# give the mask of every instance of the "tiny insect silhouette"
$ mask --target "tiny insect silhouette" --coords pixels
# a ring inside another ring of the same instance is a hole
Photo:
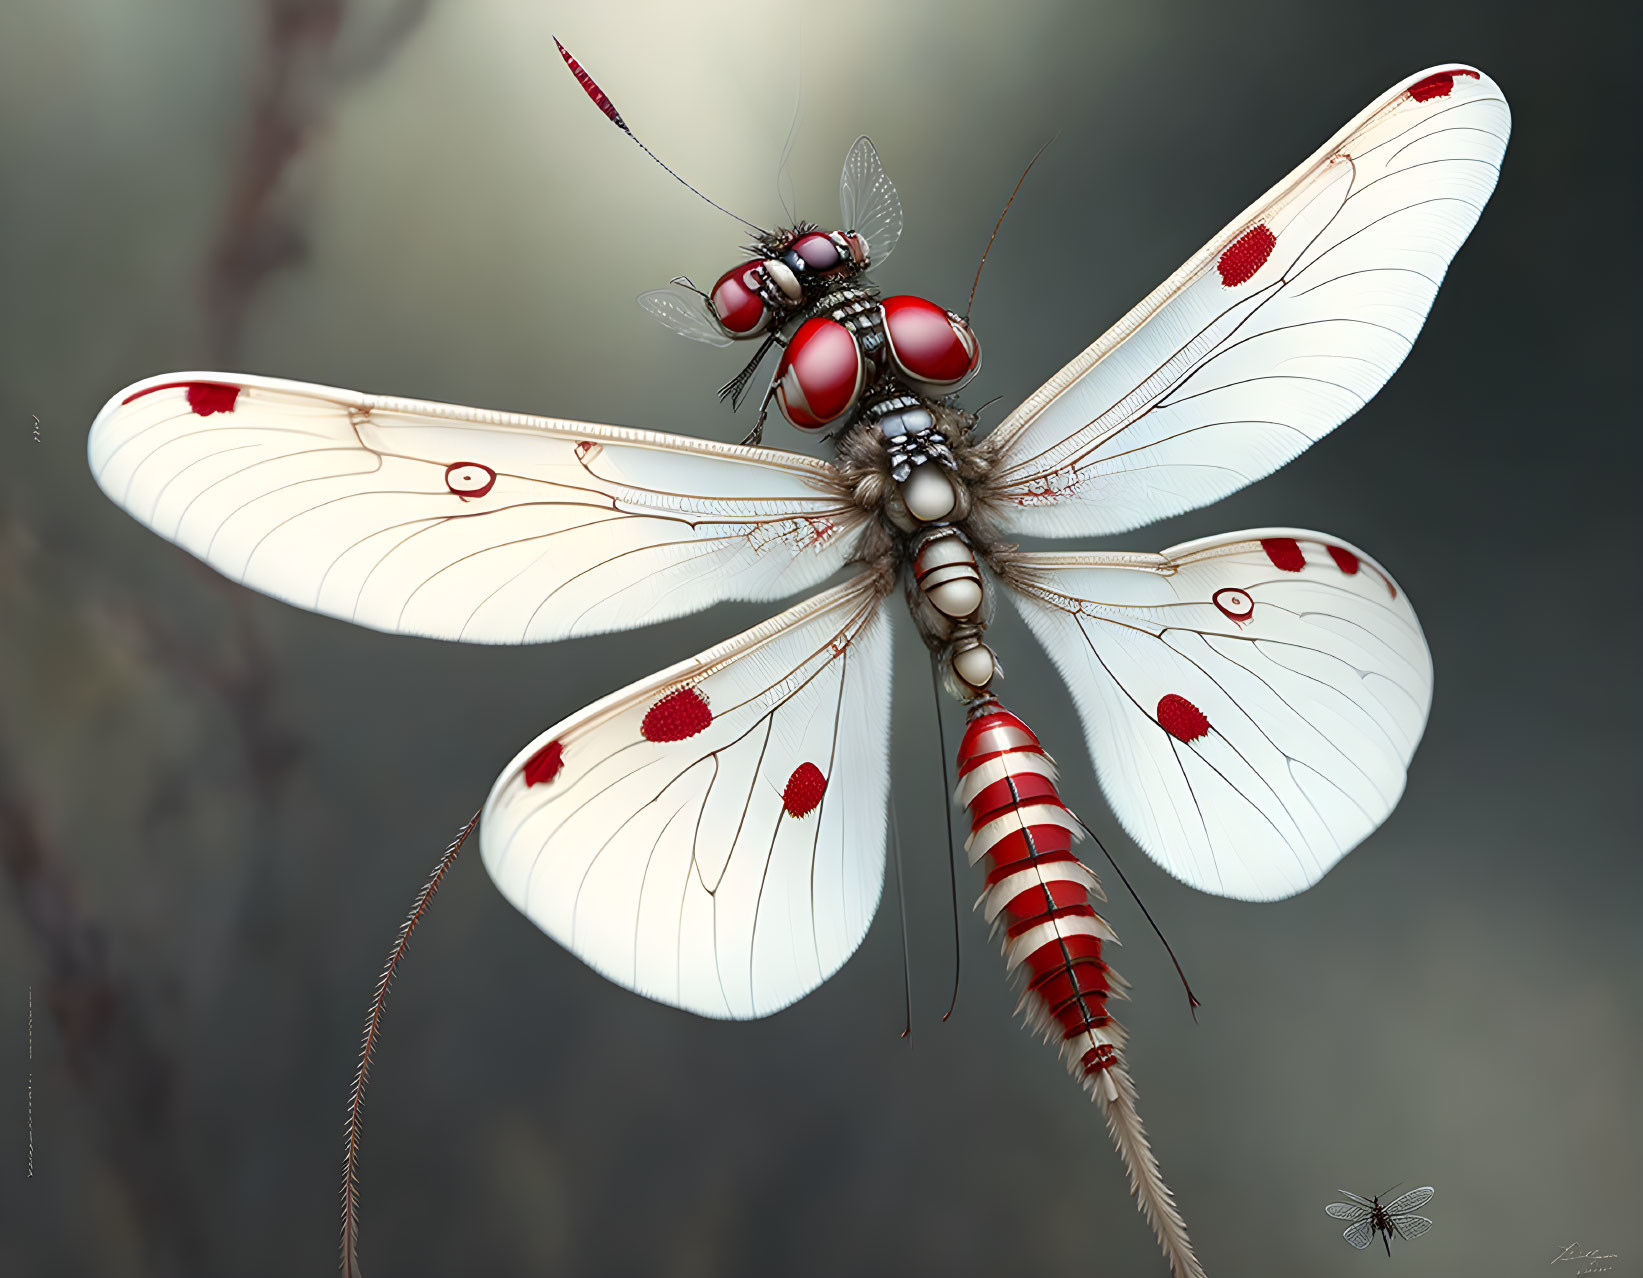
[[[1378,1195],[1367,1199],[1347,1191],[1341,1190],[1352,1202],[1328,1204],[1325,1208],[1326,1213],[1334,1218],[1353,1222],[1343,1233],[1345,1240],[1355,1248],[1362,1249],[1370,1245],[1375,1234],[1379,1233],[1390,1257],[1390,1238],[1395,1235],[1405,1240],[1419,1237],[1431,1228],[1432,1222],[1429,1218],[1413,1214],[1414,1210],[1424,1206],[1436,1193],[1432,1186],[1413,1189],[1383,1206]]]

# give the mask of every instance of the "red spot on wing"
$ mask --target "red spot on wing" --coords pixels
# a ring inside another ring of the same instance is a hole
[[[1217,266],[1225,286],[1234,287],[1251,279],[1266,263],[1276,246],[1276,235],[1264,224],[1259,224],[1248,231],[1227,248],[1218,259]]]
[[[1354,575],[1359,571],[1360,561],[1357,555],[1343,547],[1327,545],[1326,549],[1339,569],[1346,575]]]
[[[792,773],[783,792],[783,805],[787,813],[794,817],[805,817],[821,803],[828,780],[814,764],[806,762],[799,765]]]
[[[1243,622],[1249,620],[1253,613],[1253,600],[1246,591],[1235,588],[1224,588],[1216,592],[1212,597],[1212,602],[1224,615],[1235,622]]]
[[[472,462],[456,462],[446,466],[445,479],[449,490],[464,500],[482,497],[488,494],[494,486],[497,476],[495,471],[482,463]]]
[[[127,396],[121,404],[129,404],[135,400],[160,391],[174,389],[185,389],[187,402],[196,415],[205,416],[220,412],[233,412],[241,388],[233,385],[207,382],[174,382],[151,386]]]
[[[1304,556],[1296,540],[1291,538],[1262,539],[1261,545],[1264,552],[1275,567],[1286,572],[1301,572],[1305,565]]]
[[[705,730],[713,720],[706,698],[694,687],[686,687],[675,691],[663,697],[650,708],[642,721],[641,732],[645,739],[654,742],[669,742],[687,739]]]
[[[1176,694],[1168,694],[1159,701],[1156,713],[1157,720],[1164,729],[1179,740],[1189,742],[1209,734],[1210,724],[1206,717],[1195,705],[1185,698]]]
[[[534,754],[526,763],[524,769],[524,778],[527,788],[541,783],[551,782],[559,773],[563,766],[563,748],[561,742],[553,741]]]
[[[1435,98],[1448,96],[1452,92],[1455,76],[1459,75],[1468,76],[1475,79],[1479,78],[1479,72],[1458,68],[1449,71],[1439,72],[1426,77],[1409,88],[1408,92],[1414,100],[1422,102]]]

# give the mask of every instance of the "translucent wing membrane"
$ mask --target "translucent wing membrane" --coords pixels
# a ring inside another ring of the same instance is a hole
[[[813,989],[840,967],[858,946],[876,910],[883,879],[888,775],[890,630],[881,605],[885,586],[866,576],[814,597],[763,625],[615,694],[548,730],[522,751],[499,778],[485,806],[480,828],[485,864],[502,893],[537,925],[608,978],[646,996],[705,1016],[742,1019],[770,1015]]]
[[[1416,1215],[1399,1214],[1390,1216],[1391,1223],[1398,1234],[1407,1241],[1420,1237],[1432,1227],[1432,1221],[1428,1218]]]
[[[1413,1212],[1424,1206],[1435,1194],[1435,1189],[1429,1185],[1411,1190],[1384,1206],[1388,1215],[1403,1212]]]
[[[903,218],[901,204],[895,189],[884,173],[875,147],[869,137],[861,136],[853,144],[845,157],[840,186],[840,204],[844,230],[859,233],[867,241],[872,267],[882,266],[896,246],[902,233]]]
[[[1371,1220],[1367,1217],[1348,1227],[1343,1233],[1343,1237],[1353,1248],[1362,1249],[1368,1246],[1374,1237],[1374,1231]]]
[[[524,643],[639,626],[734,599],[773,600],[819,583],[847,562],[862,516],[840,493],[833,468],[807,457],[627,429],[366,395],[289,381],[185,372],[138,383],[109,402],[91,429],[90,467],[106,493],[144,523],[237,581],[299,606],[377,629],[477,642]]]
[[[1430,656],[1408,599],[1382,570],[1354,547],[1315,532],[1275,529],[1230,534],[1180,545],[1160,554],[1021,554],[1005,565],[1015,600],[1072,689],[1105,794],[1130,835],[1167,870],[1201,890],[1244,899],[1279,899],[1306,889],[1387,817],[1403,790],[1406,767],[1424,728],[1432,689]]]
[[[1399,366],[1422,325],[1447,267],[1494,188],[1511,123],[1507,106],[1495,82],[1469,67],[1449,67],[1421,73],[1391,90],[1212,240],[1153,293],[1011,414],[990,437],[996,461],[990,492],[1007,532],[1055,537],[1112,533],[1207,504],[1275,470],[1363,406]]]
[[[731,340],[707,312],[705,300],[700,296],[681,285],[673,285],[643,293],[637,299],[640,305],[671,330],[687,338],[717,347],[730,346]]]
[[[1368,1207],[1353,1203],[1336,1203],[1325,1206],[1326,1214],[1338,1219],[1352,1221],[1368,1218],[1371,1213]]]

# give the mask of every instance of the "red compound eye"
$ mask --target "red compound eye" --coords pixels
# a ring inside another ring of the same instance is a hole
[[[769,323],[771,313],[757,290],[758,274],[763,268],[762,260],[754,260],[741,264],[724,274],[715,285],[710,294],[712,308],[725,330],[734,337],[748,337],[763,331]]]
[[[842,325],[830,319],[812,318],[801,325],[784,351],[777,373],[776,399],[783,413],[794,426],[808,430],[821,429],[848,413],[858,401],[865,379],[865,363],[855,337]]]
[[[909,296],[896,296],[883,300],[882,307],[886,334],[892,358],[903,378],[917,391],[937,397],[952,393],[971,378],[980,365],[980,346],[966,322],[925,299]]]

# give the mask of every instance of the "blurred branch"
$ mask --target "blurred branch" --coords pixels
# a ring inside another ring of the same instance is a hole
[[[88,1097],[97,1114],[109,1156],[133,1207],[132,1218],[141,1224],[154,1272],[199,1272],[202,1245],[177,1135],[173,1062],[153,1038],[140,1009],[140,998],[112,975],[103,929],[88,917],[51,838],[39,803],[28,791],[9,754],[0,745],[0,863],[15,896],[25,927],[45,966],[48,1001],[57,1026],[70,1079]]]
[[[245,143],[229,185],[222,219],[208,260],[204,293],[210,361],[224,366],[235,356],[252,298],[268,275],[301,261],[307,249],[304,235],[283,193],[290,168],[328,125],[345,90],[383,68],[426,17],[433,0],[392,0],[385,12],[356,34],[343,35],[350,17],[360,7],[346,0],[264,0],[265,38]]]

